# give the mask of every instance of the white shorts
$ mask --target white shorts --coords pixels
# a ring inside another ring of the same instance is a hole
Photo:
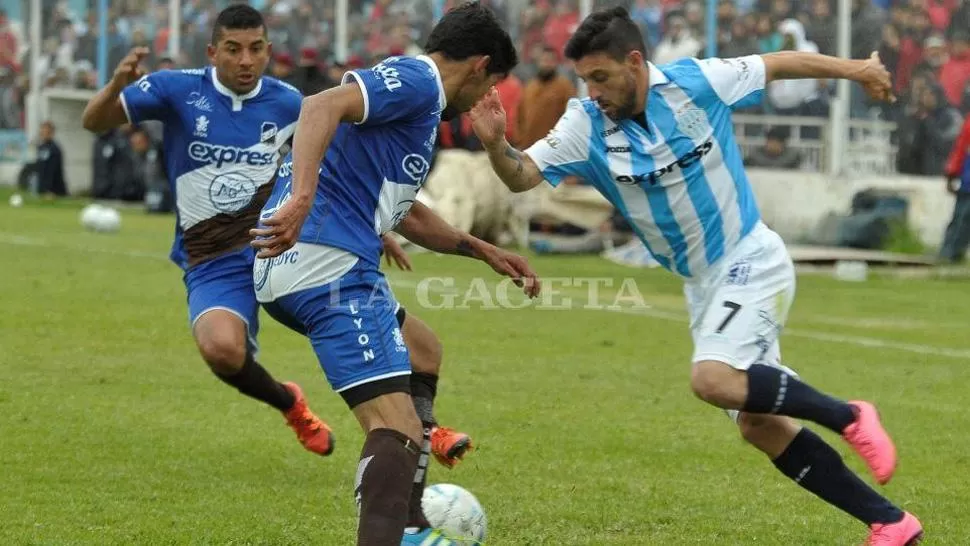
[[[716,264],[698,278],[690,280],[684,285],[690,319],[690,326],[694,343],[693,363],[709,360],[722,362],[740,370],[745,370],[755,363],[783,368],[794,376],[794,372],[782,365],[779,338],[795,295],[796,280],[793,262],[781,237],[760,222],[737,246]]]
[[[782,364],[779,338],[795,296],[796,280],[793,262],[781,237],[760,222],[737,246],[704,274],[684,284],[694,348],[692,363],[704,361],[719,361],[743,371],[756,363],[780,368],[797,377],[795,372]],[[727,414],[737,423],[739,411],[726,410]]]

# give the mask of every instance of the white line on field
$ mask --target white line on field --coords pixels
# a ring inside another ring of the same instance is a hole
[[[964,359],[970,358],[970,349],[955,349],[921,344],[903,343],[868,337],[843,335],[807,330],[786,328],[783,333],[791,336],[827,342],[879,349],[889,349],[912,353]],[[0,232],[0,244],[51,248],[141,258],[167,260],[166,255],[146,252],[93,247],[83,248],[75,246],[58,244],[42,239],[5,232]],[[638,315],[668,321],[686,323],[688,318],[683,314],[647,308],[591,307],[584,310]],[[415,289],[419,284],[412,281],[389,279],[389,283],[395,287]]]

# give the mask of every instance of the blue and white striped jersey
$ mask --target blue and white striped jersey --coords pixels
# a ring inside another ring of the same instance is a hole
[[[565,113],[548,136],[526,150],[548,182],[555,186],[568,176],[580,177],[594,186],[620,211],[662,266],[684,277],[694,277],[719,260],[759,223],[760,213],[744,171],[741,153],[735,141],[731,117],[733,109],[760,103],[766,82],[764,59],[757,55],[732,59],[685,59],[658,67],[648,63],[650,87],[646,103],[646,128],[630,118],[616,123],[605,116],[591,99],[572,99]]]

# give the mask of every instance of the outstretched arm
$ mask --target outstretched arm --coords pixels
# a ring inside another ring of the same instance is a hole
[[[484,261],[498,273],[512,278],[516,285],[524,288],[525,293],[530,297],[538,296],[540,285],[537,275],[531,268],[525,258],[506,251],[451,226],[424,204],[415,201],[408,214],[394,230],[413,243],[436,252],[471,257]]]
[[[862,60],[846,59],[806,52],[787,51],[762,55],[765,66],[765,76],[767,82],[786,79],[846,79],[860,83],[871,97],[880,100],[893,100],[891,76],[879,58],[878,53],[873,53],[869,59]]]

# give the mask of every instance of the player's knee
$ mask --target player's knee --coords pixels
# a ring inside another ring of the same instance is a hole
[[[749,443],[758,445],[765,436],[770,434],[773,427],[771,416],[766,415],[741,412],[737,422],[741,436]]]
[[[201,356],[213,372],[224,375],[228,375],[237,371],[243,366],[246,356],[245,340],[241,342],[233,336],[207,335],[196,340]]]
[[[714,361],[703,361],[694,364],[691,375],[691,388],[695,395],[706,402],[721,407],[734,407],[744,402],[744,391],[746,379],[743,372],[735,369],[725,363]]]

